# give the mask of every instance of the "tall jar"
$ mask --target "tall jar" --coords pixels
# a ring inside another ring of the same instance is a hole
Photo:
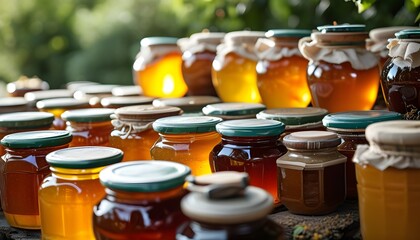
[[[246,173],[230,172],[219,172],[211,175],[207,175],[193,178],[189,177],[188,189],[190,193],[182,199],[181,206],[183,213],[192,220],[187,223],[182,225],[178,230],[176,237],[179,240],[196,240],[207,239],[230,240],[262,239],[267,240],[284,240],[284,229],[268,218],[268,215],[273,208],[273,199],[267,192],[262,189],[248,185],[249,180]]]
[[[357,199],[357,187],[355,170],[355,166],[352,160],[358,144],[368,144],[368,143],[365,137],[365,130],[367,126],[373,123],[401,119],[401,114],[384,110],[371,110],[369,111],[356,111],[335,113],[324,116],[323,124],[327,129],[329,131],[337,133],[342,140],[342,142],[338,147],[338,152],[339,152],[347,157],[346,168],[346,199]]]
[[[140,43],[141,49],[137,55],[133,67],[133,72],[134,82],[141,87],[145,96],[156,97],[181,97],[185,95],[188,89],[184,81],[181,70],[182,62],[182,54],[177,45],[177,38],[167,37],[149,37],[147,38],[143,38]]]
[[[160,137],[153,146],[150,151],[152,159],[162,159],[183,164],[190,167],[193,174],[198,176],[211,173],[209,162],[209,155],[214,146],[218,144],[221,139],[220,135],[216,131],[215,126],[223,120],[217,117],[198,116],[194,117],[186,116],[175,116],[157,119],[153,124],[153,129],[158,132]]]
[[[274,200],[274,204],[278,205],[280,201],[278,197],[277,184],[276,160],[286,152],[283,146],[277,141],[280,135],[284,130],[284,124],[277,121],[257,119],[246,119],[244,120],[237,120],[225,121],[216,125],[216,129],[222,136],[222,141],[214,147],[210,154],[210,164],[212,172],[231,171],[246,172],[249,176],[251,185],[262,188],[269,192],[272,196]]]
[[[213,86],[211,74],[212,63],[216,55],[217,46],[220,44],[225,34],[217,32],[203,32],[193,34],[188,38],[183,38],[178,40],[178,44],[182,51],[182,72],[185,82],[188,87],[188,95],[192,96],[199,95],[203,95],[216,96],[216,92]]]
[[[180,115],[183,111],[176,107],[155,107],[151,105],[140,105],[136,106],[131,106],[119,108],[115,111],[112,122],[114,129],[111,133],[109,139],[109,146],[121,149],[124,153],[123,161],[144,160],[151,160],[150,150],[159,137],[158,133],[154,131],[152,125],[155,120],[164,117]]]
[[[216,97],[212,96],[186,96],[188,97],[176,98],[163,98],[157,99],[153,101],[153,105],[157,107],[168,106],[172,106],[181,108],[183,110],[184,114],[189,114],[202,115],[202,108],[209,104],[219,103],[220,99]]]
[[[45,157],[49,153],[60,149],[67,148],[72,137],[68,131],[49,130],[38,131],[15,133],[8,135],[1,140],[1,144],[6,148],[6,154],[1,158],[0,165],[0,180],[1,202],[4,215],[9,225],[13,227],[28,229],[39,229],[41,225],[38,204],[38,190],[44,178],[51,173]]]
[[[339,205],[344,202],[346,190],[345,181],[345,164],[348,159],[337,151],[337,146],[341,143],[341,139],[335,133],[324,131],[305,131],[301,132],[294,132],[284,137],[283,142],[289,151],[277,160],[279,188],[281,201],[291,213],[307,215],[320,215],[327,214],[336,210]]]
[[[356,163],[356,174],[358,186],[361,232],[363,239],[417,239],[416,229],[420,226],[420,144],[420,123],[417,121],[401,121],[390,121],[371,124],[366,129],[366,137],[371,145],[359,145],[355,153],[353,161]]]
[[[4,97],[0,98],[0,114],[16,112],[24,112],[28,111],[28,102],[22,97]]]
[[[114,239],[126,240],[139,239],[149,239],[160,240],[175,239],[176,231],[178,226],[187,221],[187,219],[181,211],[180,206],[181,199],[186,193],[183,187],[184,181],[186,177],[191,171],[187,166],[176,163],[164,161],[144,161],[140,162],[130,162],[115,164],[103,170],[100,174],[101,183],[106,187],[106,196],[97,203],[93,210],[93,227],[95,234],[97,240]]]
[[[260,38],[256,44],[256,49],[259,60],[256,67],[257,75],[257,84],[263,103],[269,108],[292,107],[307,107],[311,100],[311,94],[309,90],[306,78],[306,71],[308,64],[308,60],[303,57],[298,48],[298,42],[300,38],[310,36],[311,30],[285,29],[269,30],[265,35],[269,39]]]
[[[111,122],[111,116],[114,112],[115,109],[103,108],[92,108],[88,109],[83,109],[69,110],[65,112],[61,115],[62,119],[66,121],[67,126],[66,129],[73,135],[73,139],[70,145],[71,147],[78,146],[108,146],[109,142],[109,138],[110,134],[114,128]]]
[[[245,31],[229,32],[224,37],[223,43],[218,46],[217,50],[217,54],[212,64],[212,79],[213,85],[216,90],[217,94],[222,100],[224,102],[241,102],[260,103],[261,99],[257,85],[257,75],[255,70],[258,59],[257,55],[255,53],[255,44],[258,39],[264,37],[264,32]]]
[[[319,32],[313,32],[310,38],[302,38],[299,42],[299,48],[303,56],[309,60],[307,71],[307,79],[311,94],[313,106],[324,108],[331,112],[362,110],[371,110],[377,97],[379,82],[379,60],[377,56],[365,49],[365,40],[368,36],[364,25],[345,25],[327,26],[318,27]]]
[[[122,150],[108,147],[102,147],[86,146],[84,147],[76,147],[59,150],[49,153],[46,158],[52,172],[51,176],[46,177],[39,189],[39,207],[40,211],[42,239],[87,239],[95,240],[94,234],[92,228],[92,209],[97,202],[105,195],[105,190],[101,185],[99,179],[99,173],[104,167],[121,161],[123,154]]]
[[[420,45],[420,29],[415,30],[405,30],[401,31],[396,34],[396,39],[391,40],[388,46],[390,59],[383,67],[381,78],[382,89],[386,104],[389,110],[401,113],[404,119],[416,120],[420,120],[420,94],[418,94],[420,88],[420,84],[418,80],[420,77],[420,53],[419,49]]]
[[[261,111],[266,109],[265,105],[258,103],[218,103],[214,104],[210,104],[206,106],[202,109],[203,114],[207,116],[214,116],[219,117],[225,120],[244,119],[255,118],[256,114]]]

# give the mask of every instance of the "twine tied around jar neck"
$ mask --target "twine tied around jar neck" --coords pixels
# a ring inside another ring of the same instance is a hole
[[[302,56],[298,48],[297,42],[289,41],[284,41],[268,39],[261,38],[256,41],[255,47],[255,52],[259,59],[272,61],[276,61],[281,59],[285,57],[298,56]]]
[[[112,119],[111,122],[115,129],[125,134],[120,137],[124,139],[125,139],[132,133],[139,133],[147,130],[152,129],[153,121],[123,121],[119,119]]]
[[[393,63],[401,68],[415,68],[420,66],[420,39],[390,39],[387,47],[389,51],[388,55],[393,58]]]

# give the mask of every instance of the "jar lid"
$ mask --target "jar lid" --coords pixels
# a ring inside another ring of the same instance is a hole
[[[407,29],[405,30],[400,31],[396,33],[395,32],[395,36],[399,39],[419,39],[420,37],[420,29]]]
[[[395,120],[393,121],[380,122],[369,125],[366,129],[366,139],[370,142],[382,145],[390,145],[407,147],[408,146],[420,146],[420,121],[410,120]]]
[[[274,136],[279,135],[283,132],[285,128],[284,124],[278,121],[261,119],[243,119],[241,120],[233,120],[225,121],[216,125],[216,130],[224,136],[237,137],[255,137]]]
[[[122,97],[106,97],[101,99],[101,105],[104,107],[108,107],[115,108],[134,105],[151,104],[155,98],[143,96],[126,96]]]
[[[72,97],[72,92],[66,89],[53,89],[55,90],[50,90],[36,91],[25,93],[24,98],[29,102],[33,102],[34,104],[38,101],[47,99],[62,98]]]
[[[28,128],[47,127],[51,125],[54,120],[54,116],[52,113],[42,112],[18,112],[14,113],[0,114],[0,127],[11,128]]]
[[[55,98],[57,99],[52,99],[42,100],[37,102],[36,107],[39,109],[46,109],[67,108],[77,108],[88,107],[90,106],[88,101],[73,99],[75,98]]]
[[[123,157],[123,152],[119,149],[110,147],[96,146],[84,146],[80,147],[74,147],[58,150],[50,153],[46,156],[46,160],[50,166],[55,167],[69,169],[87,169],[101,167],[110,165],[121,161]]]
[[[312,32],[311,30],[301,29],[273,29],[271,30],[270,30],[265,33],[265,37],[269,38],[276,37],[287,37],[300,38],[310,36],[310,35]]]
[[[341,144],[341,140],[336,133],[331,132],[327,131],[301,131],[297,132],[293,132],[287,135],[283,139],[283,143],[287,148],[296,149],[304,149],[311,150],[327,148],[336,147]]]
[[[111,119],[111,115],[114,113],[115,109],[107,108],[89,108],[87,109],[83,109],[69,110],[64,112],[61,116],[62,119],[66,121],[81,122],[97,122],[110,121]]]
[[[25,106],[27,105],[27,101],[22,97],[2,97],[4,98],[0,98],[0,108],[7,107],[16,107]],[[0,111],[1,113],[1,109]]]
[[[70,143],[72,139],[72,135],[68,131],[60,130],[45,130],[43,131],[34,131],[15,133],[7,135],[1,140],[1,144],[5,147],[14,148],[37,148],[58,146]]]
[[[401,26],[392,26],[390,27],[386,27],[371,29],[373,30],[369,31],[369,37],[373,40],[377,42],[384,41],[386,41],[391,38],[395,38],[395,34],[400,31],[406,29],[410,29],[417,28],[419,27]]]
[[[378,122],[393,120],[397,120],[402,119],[402,114],[385,110],[371,110],[369,111],[356,111],[342,112],[330,114],[326,115],[322,120],[325,127],[339,129],[365,129],[369,125],[373,123]]]
[[[99,85],[99,83],[90,81],[73,81],[66,84],[66,89],[67,89],[73,92],[79,89],[80,87],[92,85]]]
[[[156,45],[172,45],[172,44],[176,45],[177,43],[178,38],[172,37],[145,37],[147,38],[143,38],[140,42],[140,44],[142,47],[146,47]]]
[[[202,111],[205,115],[222,116],[235,116],[250,115],[254,115],[263,110],[266,109],[266,106],[262,104],[256,103],[218,103],[216,104],[212,104],[205,106],[202,110]]]
[[[185,179],[191,172],[190,168],[182,164],[166,161],[152,160],[154,161],[142,161],[126,162],[115,164],[106,168],[101,171],[99,177],[102,184],[106,187],[113,190],[118,190],[132,192],[156,192],[168,190],[183,185],[185,181]]]
[[[156,132],[170,134],[175,134],[196,133],[202,133],[216,131],[215,128],[216,124],[222,122],[222,119],[217,117],[203,116],[174,116],[172,117],[168,117],[157,119],[153,124],[153,128]]]
[[[265,32],[255,31],[232,31],[234,32],[230,32],[225,35],[224,40],[226,42],[240,43],[244,43],[255,44],[258,39],[261,38],[265,38]]]
[[[143,94],[142,88],[140,86],[136,85],[132,86],[122,86],[116,87],[112,89],[112,95],[120,97],[121,96],[138,96]]]
[[[361,24],[344,24],[340,25],[329,25],[319,26],[317,27],[318,31],[323,32],[321,33],[340,32],[364,32],[366,27],[365,25]]]
[[[111,94],[113,89],[117,87],[120,87],[120,85],[102,84],[98,84],[96,85],[89,85],[80,87],[75,93],[75,97],[79,95],[87,94],[90,95],[109,94]]]
[[[157,107],[166,106],[173,106],[181,108],[185,113],[197,112],[201,112],[202,108],[207,105],[209,104],[216,103],[220,102],[220,99],[216,97],[212,96],[187,96],[189,97],[173,98],[164,98],[156,99],[153,101],[153,105]]]
[[[326,109],[313,107],[309,107],[305,108],[280,108],[270,109],[259,112],[256,116],[257,119],[265,119],[276,120],[282,122],[287,126],[292,125],[301,125],[313,123],[321,122],[324,117],[328,112]]]
[[[205,175],[192,178],[189,181],[188,188],[191,192],[181,200],[181,208],[184,214],[193,220],[206,223],[225,224],[236,224],[254,221],[266,217],[271,211],[273,207],[273,199],[267,192],[262,189],[256,187],[248,186],[248,180],[243,177],[247,173],[243,173],[228,171],[214,173],[210,175]]]
[[[172,116],[180,115],[183,111],[177,107],[166,106],[160,107],[156,107],[152,105],[139,105],[135,106],[131,106],[119,108],[115,110],[115,114],[119,120],[127,120],[127,121],[131,120],[135,121],[136,120],[148,120],[153,121],[157,119]]]

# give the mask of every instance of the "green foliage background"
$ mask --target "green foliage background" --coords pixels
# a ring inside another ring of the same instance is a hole
[[[132,84],[131,66],[138,51],[141,38],[149,36],[169,36],[184,37],[207,28],[212,31],[257,30],[264,31],[277,28],[300,28],[313,29],[320,25],[330,24],[334,21],[341,23],[357,23],[366,24],[368,29],[397,25],[416,25],[416,18],[419,12],[417,0],[382,0],[354,1],[334,0],[59,0],[0,0],[0,81],[10,82],[16,80],[20,75],[37,76],[49,82],[52,88],[58,88],[70,81],[88,80],[109,83]],[[358,5],[363,12],[358,14]],[[361,9],[361,3],[365,3],[365,7]]]

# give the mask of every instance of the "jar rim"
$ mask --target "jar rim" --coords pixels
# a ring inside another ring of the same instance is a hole
[[[54,119],[54,115],[52,113],[42,112],[17,112],[13,113],[6,113],[0,115],[0,127],[9,128],[34,128],[47,126],[51,125]]]
[[[386,110],[368,110],[364,111],[352,111],[333,113],[329,114],[324,117],[322,121],[324,126],[329,128],[340,129],[365,129],[369,125],[373,123],[394,120],[398,120],[402,119],[402,115],[399,113]]]
[[[21,149],[36,148],[51,147],[63,145],[70,143],[72,139],[72,135],[68,131],[62,130],[44,130],[40,131],[34,131],[15,133],[10,134],[5,136],[0,142],[4,147]]]
[[[76,122],[80,122],[84,123],[89,122],[101,122],[110,121],[111,119],[111,115],[114,113],[115,109],[107,108],[90,108],[86,109],[82,109],[68,110],[64,112],[61,116],[62,119],[66,121]]]

